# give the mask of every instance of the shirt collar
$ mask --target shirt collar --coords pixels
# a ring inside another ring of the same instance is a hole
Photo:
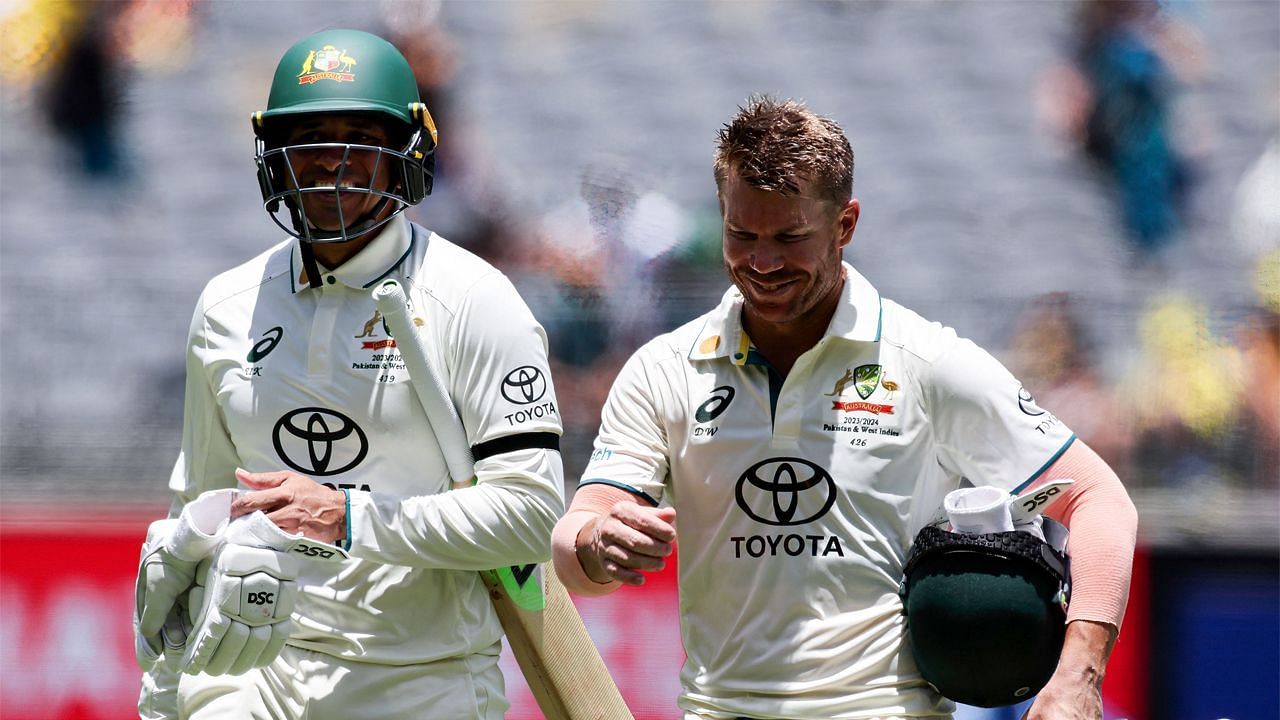
[[[412,252],[416,236],[408,219],[401,213],[387,223],[374,239],[354,256],[334,270],[320,268],[326,282],[339,282],[353,289],[367,289],[390,274]],[[311,286],[302,277],[304,265],[301,256],[301,240],[295,242],[292,250],[290,272],[292,289],[295,294]]]
[[[882,323],[882,301],[877,289],[848,263],[841,263],[845,273],[839,304],[825,334],[829,337],[837,337],[856,342],[879,342]],[[727,357],[736,365],[745,365],[748,360],[751,343],[741,324],[743,297],[735,285],[727,290],[718,306],[708,315],[705,323],[689,353],[690,360],[704,360]]]
[[[881,337],[883,309],[881,296],[874,286],[848,263],[842,263],[846,274],[840,302],[827,331],[827,335],[857,342],[879,342]]]

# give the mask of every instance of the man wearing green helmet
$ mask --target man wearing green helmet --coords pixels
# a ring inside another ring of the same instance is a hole
[[[326,718],[377,717],[501,718],[507,706],[498,660],[501,629],[476,570],[547,561],[551,529],[563,508],[563,473],[558,445],[561,427],[548,367],[546,335],[506,277],[479,258],[404,218],[403,211],[431,193],[437,134],[407,61],[390,43],[368,33],[338,28],[307,37],[286,51],[275,73],[266,109],[252,114],[259,184],[268,214],[289,236],[258,257],[211,280],[201,295],[189,334],[183,444],[169,484],[176,494],[170,519],[153,524],[143,551],[135,625],[139,661],[145,671],[139,709],[143,718]],[[400,349],[370,294],[389,278],[405,288],[409,315],[463,425],[476,473],[472,486],[453,489],[443,447],[412,385]]]
[[[267,109],[252,116],[257,145],[258,176],[266,208],[279,227],[305,242],[303,257],[314,253],[338,266],[365,246],[388,221],[432,192],[437,132],[428,109],[420,102],[415,78],[406,60],[392,45],[377,37],[348,30],[335,30],[317,34],[295,45],[282,58],[272,84]],[[362,50],[360,61],[351,54]]]

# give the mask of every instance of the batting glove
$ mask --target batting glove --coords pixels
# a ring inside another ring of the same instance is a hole
[[[227,518],[235,490],[207,492],[187,505],[178,519],[152,522],[141,551],[140,564],[135,590],[134,626],[136,659],[143,671],[150,671],[167,651],[180,651],[185,643],[188,629],[183,597],[194,582],[198,563],[209,555],[218,542],[219,527]]]
[[[213,558],[201,564],[197,577],[197,584],[190,592],[191,625],[192,629],[180,667],[187,674],[236,675],[270,664],[278,655],[291,631],[290,615],[296,602],[299,562],[289,554],[269,549],[224,543],[215,553]]]

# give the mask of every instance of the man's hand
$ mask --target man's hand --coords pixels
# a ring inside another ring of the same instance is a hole
[[[300,533],[306,537],[335,545],[345,537],[345,496],[343,492],[330,489],[305,476],[289,471],[280,471],[265,473],[253,473],[237,468],[236,479],[252,491],[240,494],[231,505],[231,519],[260,510],[282,530],[292,534]]]
[[[665,557],[671,554],[676,537],[675,518],[676,514],[673,508],[652,508],[629,501],[622,501],[613,505],[609,512],[600,514],[580,530],[576,543],[577,555],[588,577],[599,584],[616,580],[628,585],[642,585],[645,581],[642,572],[661,571],[665,566]]]
[[[1109,625],[1082,620],[1077,620],[1068,624],[1066,637],[1058,666],[1053,675],[1024,716],[1025,720],[1103,720],[1101,689],[1106,661],[1116,636],[1116,630]]]

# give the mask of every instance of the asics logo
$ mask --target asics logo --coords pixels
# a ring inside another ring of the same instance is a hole
[[[732,386],[724,385],[715,388],[708,399],[699,406],[695,413],[696,422],[703,423],[711,422],[724,412],[735,397],[736,391]]]
[[[251,363],[257,363],[273,351],[283,335],[283,329],[279,325],[268,330],[263,333],[263,338],[254,345],[246,356],[246,360]]]

